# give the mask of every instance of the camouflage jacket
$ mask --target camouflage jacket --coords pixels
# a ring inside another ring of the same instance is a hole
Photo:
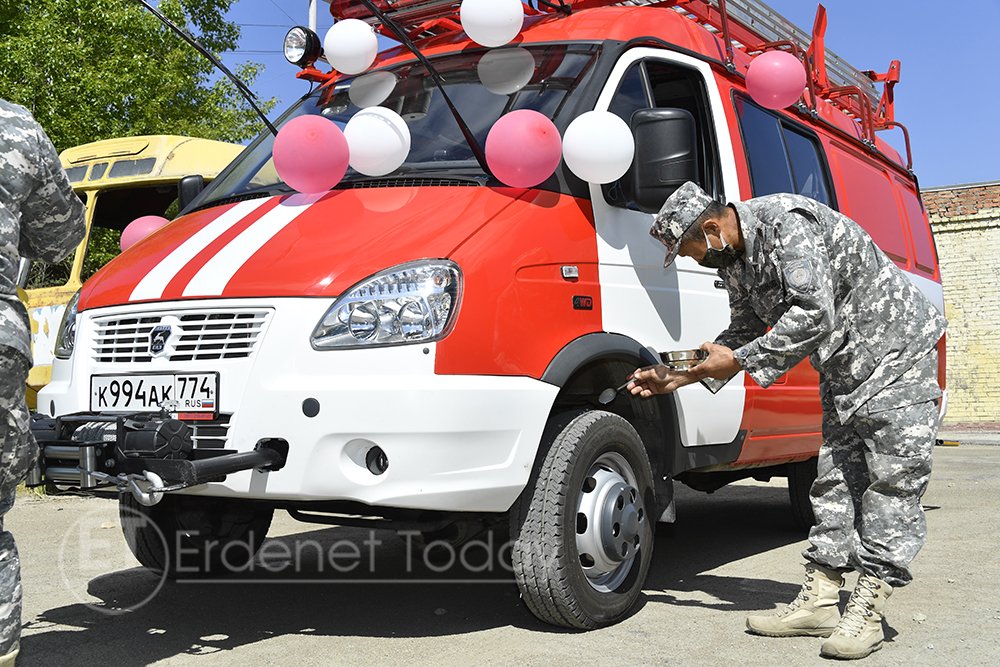
[[[54,147],[42,129],[26,109],[0,99],[0,347],[12,348],[30,359],[30,328],[28,316],[16,293],[16,283],[20,257],[49,262],[58,262],[79,244],[85,233],[84,207],[73,191]]]
[[[730,297],[731,324],[715,341],[733,349],[738,362],[760,386],[767,387],[807,356],[820,375],[821,392],[830,393],[841,422],[845,422],[875,395],[887,387],[934,347],[947,327],[942,315],[905,274],[879,249],[869,235],[851,219],[811,199],[797,195],[777,194],[735,203],[746,248],[742,260],[720,271]],[[934,399],[941,393],[936,385],[903,392],[901,400],[915,402]],[[709,381],[708,387],[716,392],[725,382]]]

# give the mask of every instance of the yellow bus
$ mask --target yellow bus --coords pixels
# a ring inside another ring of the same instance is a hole
[[[142,215],[156,215],[172,218],[178,213],[178,191],[182,180],[200,190],[199,177],[210,182],[244,149],[240,145],[189,137],[160,135],[109,139],[67,149],[59,155],[75,191],[86,206],[87,234],[75,252],[58,264],[35,262],[22,264],[21,280],[31,321],[34,364],[28,379],[28,404],[34,410],[37,391],[50,381],[55,339],[66,304],[86,280],[118,253],[121,232],[129,222]]]

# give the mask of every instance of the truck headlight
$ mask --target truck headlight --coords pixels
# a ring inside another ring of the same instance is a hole
[[[357,284],[336,300],[318,324],[311,337],[312,346],[318,350],[366,346],[378,346],[423,343],[442,339],[450,330],[461,299],[462,276],[457,264],[447,260],[419,260],[394,267],[378,273]]]
[[[69,359],[74,350],[76,334],[78,314],[78,304],[80,296],[80,290],[70,300],[65,309],[59,328],[54,349],[54,353],[57,358],[64,359]]]

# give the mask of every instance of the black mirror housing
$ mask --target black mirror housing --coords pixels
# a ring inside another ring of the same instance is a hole
[[[178,211],[183,212],[202,191],[205,187],[205,178],[201,175],[189,175],[182,178],[178,183]]]
[[[700,172],[697,148],[697,134],[694,116],[686,110],[673,108],[640,109],[632,115],[630,125],[635,139],[636,149],[635,158],[629,172],[622,181],[626,197],[645,213],[656,213],[671,194],[686,181],[698,181]]]

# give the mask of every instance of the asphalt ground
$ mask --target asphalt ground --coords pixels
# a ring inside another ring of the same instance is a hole
[[[746,613],[774,608],[794,597],[799,587],[805,535],[792,527],[783,479],[765,483],[739,483],[707,496],[678,487],[678,524],[659,528],[648,582],[634,615],[616,626],[592,632],[566,631],[539,623],[520,602],[516,585],[502,567],[475,573],[452,569],[439,574],[449,554],[425,564],[415,544],[388,532],[297,523],[283,513],[276,514],[262,560],[270,566],[237,578],[211,582],[161,582],[132,558],[119,531],[117,502],[105,498],[21,496],[5,523],[17,538],[22,557],[24,601],[21,665],[375,665],[413,664],[638,665],[830,665],[818,656],[820,638],[761,638],[745,632]],[[930,537],[914,564],[915,583],[896,591],[889,602],[885,648],[864,661],[864,665],[995,665],[1000,663],[1000,599],[994,587],[1000,569],[1000,446],[936,447],[933,479],[925,498]],[[323,550],[337,557],[325,560],[308,556]],[[487,565],[484,549],[476,569]]]

